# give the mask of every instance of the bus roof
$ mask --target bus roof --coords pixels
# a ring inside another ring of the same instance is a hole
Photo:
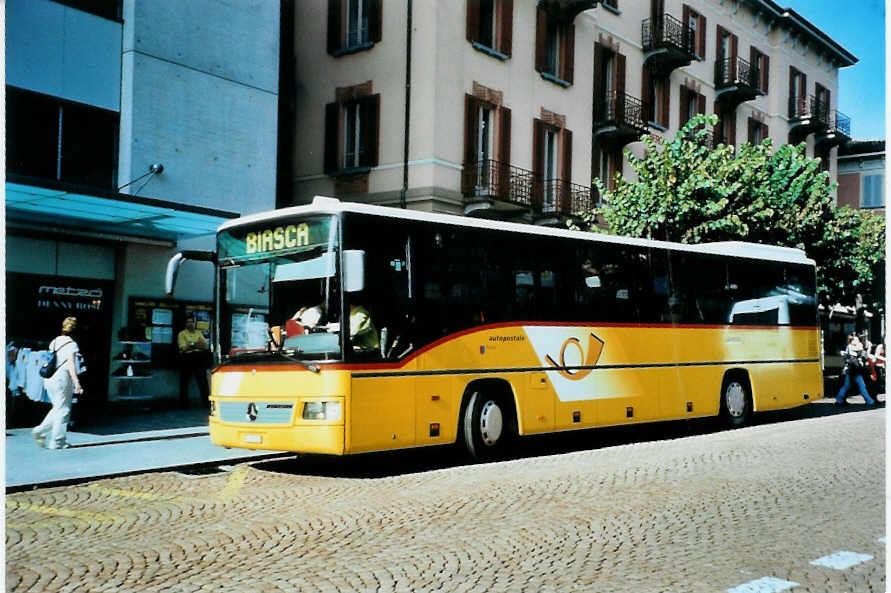
[[[259,222],[310,214],[337,214],[347,212],[484,229],[500,230],[541,236],[558,237],[607,243],[631,245],[719,255],[814,265],[814,261],[808,258],[803,250],[793,248],[737,241],[731,241],[695,244],[686,244],[565,229],[438,213],[343,201],[333,198],[316,196],[310,204],[251,214],[228,221],[219,227],[219,231]]]

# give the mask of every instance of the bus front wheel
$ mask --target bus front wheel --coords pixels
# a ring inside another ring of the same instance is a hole
[[[465,445],[470,456],[477,460],[490,460],[502,457],[506,450],[508,441],[511,435],[511,421],[510,410],[506,408],[502,399],[493,397],[481,391],[475,391],[471,395],[465,409],[463,420],[463,428]]]
[[[748,382],[744,377],[736,375],[725,378],[722,388],[721,405],[721,414],[726,424],[732,428],[740,427],[746,425],[751,419],[753,408],[751,392]]]

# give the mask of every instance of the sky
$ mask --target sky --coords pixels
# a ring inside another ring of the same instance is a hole
[[[855,65],[839,69],[839,85],[838,110],[851,118],[853,139],[885,139],[885,5],[883,0],[775,0],[782,7],[792,9],[816,26],[860,60]]]

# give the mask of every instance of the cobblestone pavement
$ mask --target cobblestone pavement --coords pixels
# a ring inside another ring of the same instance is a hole
[[[7,589],[13,591],[189,591],[454,591],[753,592],[884,592],[884,409],[879,409],[678,438],[479,465],[463,466],[370,479],[275,473],[240,464],[226,473],[202,476],[156,473],[7,495]],[[852,568],[831,568],[810,562],[840,552],[855,553]]]

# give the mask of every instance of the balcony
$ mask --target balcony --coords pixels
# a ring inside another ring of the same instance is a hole
[[[659,76],[667,76],[675,69],[691,64],[695,57],[695,32],[693,28],[668,14],[664,14],[654,18],[649,18],[642,21],[642,35],[644,55],[644,64],[652,74]]]
[[[536,176],[531,172],[496,160],[482,160],[465,166],[462,175],[462,192],[465,197],[465,214],[479,210],[495,210],[507,213],[513,212],[518,213],[530,210],[533,204],[533,195],[537,188]]]
[[[554,216],[571,217],[579,217],[591,211],[594,206],[591,196],[591,188],[575,184],[559,179],[548,179],[541,181],[534,195],[533,212],[537,215],[545,218]]]
[[[760,87],[760,69],[756,66],[741,58],[724,58],[715,62],[715,83],[716,93],[715,100],[726,104],[734,109],[741,103],[755,98],[763,93]]]
[[[590,188],[557,179],[543,180],[533,172],[493,160],[483,160],[465,166],[462,176],[462,192],[465,197],[465,214],[476,213],[515,215],[531,212],[540,217],[569,217],[580,216],[593,208]]]
[[[639,99],[626,94],[612,91],[605,98],[595,101],[594,124],[594,141],[600,146],[606,148],[620,148],[631,142],[639,140],[648,130],[646,120],[647,111],[643,102]]]
[[[808,134],[815,133],[819,136],[825,134],[829,127],[831,113],[825,101],[821,101],[813,96],[806,97],[802,96],[790,96],[788,108],[790,127],[789,132],[790,142],[795,143],[803,141]]]
[[[843,144],[851,140],[851,121],[849,117],[835,110],[827,110],[826,125],[825,130],[816,134],[815,141],[816,145],[821,148],[825,147],[829,148]]]

